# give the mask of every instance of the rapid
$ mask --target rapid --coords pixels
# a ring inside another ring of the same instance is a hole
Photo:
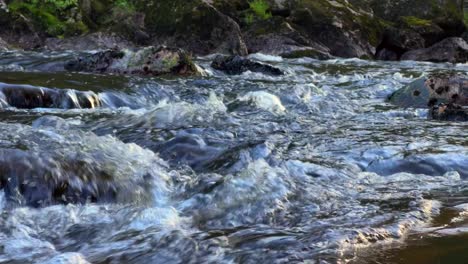
[[[420,77],[433,72],[448,70],[468,72],[468,64],[439,64],[420,62],[382,62],[353,59],[337,59],[322,61],[310,59],[287,59],[259,54],[250,55],[251,59],[274,65],[287,73],[281,77],[249,72],[232,77],[210,67],[213,55],[195,60],[208,74],[203,77],[168,77],[154,78],[62,72],[63,66],[74,53],[15,52],[2,52],[0,62],[0,263],[345,263],[464,263],[468,256],[468,123],[429,121],[426,110],[397,108],[386,101],[393,92]],[[26,95],[11,89],[18,86],[29,89]]]

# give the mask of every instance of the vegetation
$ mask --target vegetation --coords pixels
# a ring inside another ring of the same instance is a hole
[[[430,26],[432,25],[432,21],[430,20],[422,19],[417,17],[411,16],[406,16],[402,17],[403,22],[407,24],[409,26]]]
[[[68,11],[73,8],[78,7],[78,0],[27,0],[23,1],[19,0],[13,0],[8,6],[12,12],[25,15],[27,17],[31,17],[36,25],[50,35],[59,37],[68,36],[85,33],[88,30],[86,25],[81,21],[72,19]]]
[[[250,12],[246,16],[246,23],[249,24],[253,23],[255,16],[260,19],[265,20],[266,20],[272,17],[272,15],[270,11],[269,10],[270,7],[268,3],[264,0],[253,0],[249,2]]]

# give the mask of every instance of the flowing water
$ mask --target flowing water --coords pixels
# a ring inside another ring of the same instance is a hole
[[[269,62],[285,71],[285,76],[273,77],[248,72],[238,76],[228,76],[209,67],[211,56],[196,61],[209,72],[207,77],[185,78],[148,78],[69,73],[61,72],[64,63],[73,53],[27,53],[9,52],[0,55],[0,107],[0,263],[336,263],[468,263],[468,124],[430,121],[425,109],[402,109],[385,102],[391,93],[424,74],[444,70],[468,71],[468,65],[437,64],[409,62],[373,62],[354,59],[321,61],[305,59],[288,60],[264,55],[253,55],[252,59]],[[14,87],[34,91],[32,95],[17,93]],[[7,100],[14,94],[18,100]]]

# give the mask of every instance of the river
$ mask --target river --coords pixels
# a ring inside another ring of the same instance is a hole
[[[0,98],[0,219],[0,263],[326,263],[468,263],[468,124],[428,120],[426,109],[402,109],[387,103],[386,98],[399,88],[430,72],[449,70],[468,72],[468,64],[439,64],[416,62],[383,62],[348,59],[321,61],[309,59],[287,59],[259,54],[251,55],[252,59],[272,64],[286,72],[284,76],[273,77],[249,72],[236,76],[229,76],[210,67],[211,56],[197,59],[197,63],[208,71],[207,77],[151,78],[61,72],[63,65],[74,53],[5,52],[0,55],[0,87],[19,84],[64,90],[62,97],[53,99],[55,107],[25,109],[13,107]],[[80,108],[77,97],[81,90],[90,101],[98,98],[101,103],[89,109]]]

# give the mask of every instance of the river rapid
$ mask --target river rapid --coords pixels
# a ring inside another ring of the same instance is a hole
[[[197,63],[209,73],[206,77],[150,78],[61,72],[63,65],[74,53],[45,53],[7,52],[0,54],[0,88],[18,84],[62,90],[51,106],[31,109],[13,107],[0,94],[0,263],[316,263],[467,263],[468,254],[468,123],[428,121],[426,109],[402,109],[387,103],[386,98],[393,92],[421,76],[432,72],[448,70],[468,72],[468,64],[440,64],[411,62],[382,62],[347,59],[320,61],[308,59],[286,59],[258,54],[250,55],[252,59],[269,63],[285,71],[285,76],[274,77],[249,72],[231,77],[209,67],[212,57],[198,58]],[[79,96],[89,99],[92,108],[83,108]]]

